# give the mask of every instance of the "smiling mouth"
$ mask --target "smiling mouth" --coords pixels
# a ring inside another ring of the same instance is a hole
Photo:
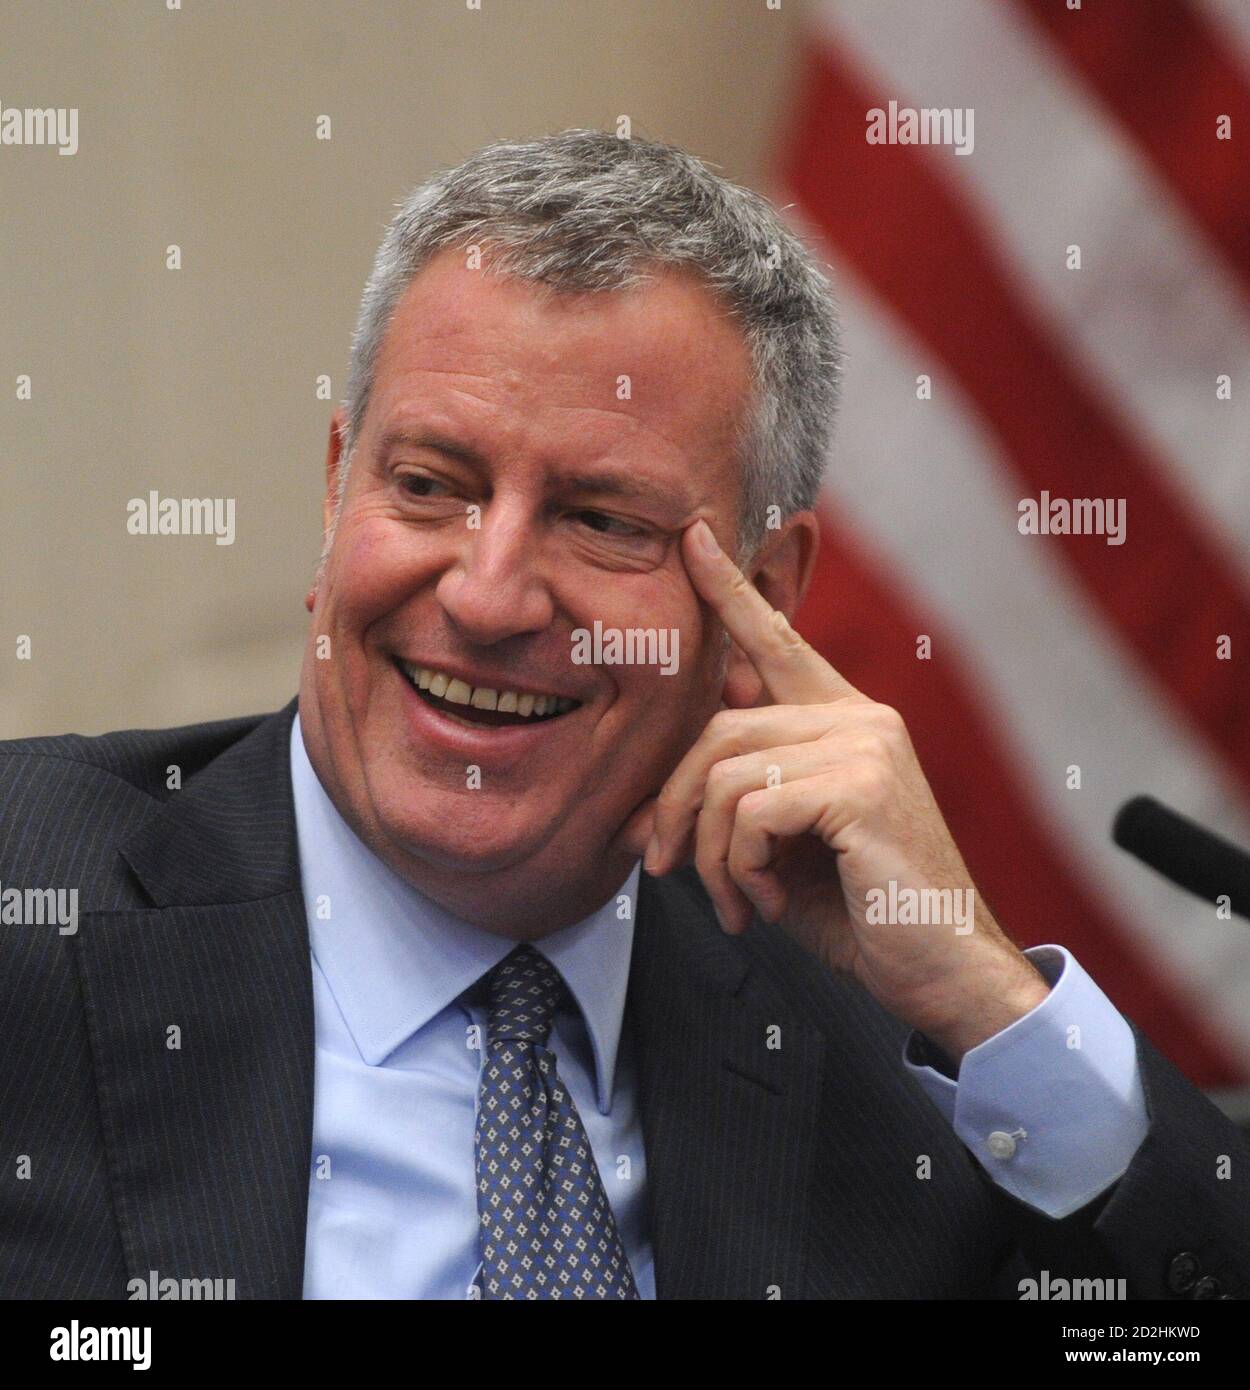
[[[397,660],[397,667],[421,699],[446,717],[477,727],[497,727],[539,724],[558,719],[580,707],[580,702],[564,696],[546,695],[480,686],[475,687],[440,670]]]

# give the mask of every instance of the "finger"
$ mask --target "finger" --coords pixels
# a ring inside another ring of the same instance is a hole
[[[709,770],[721,760],[777,746],[786,746],[818,739],[830,729],[839,712],[824,705],[805,704],[796,706],[776,705],[755,709],[721,711],[712,718],[660,790],[655,816],[653,845],[648,852],[648,872],[666,873],[684,857],[697,815],[703,803],[705,783]]]
[[[819,775],[748,794],[739,801],[726,860],[727,870],[733,882],[752,903],[765,920],[776,921],[785,910],[785,891],[773,868],[778,847],[783,841],[808,833],[817,827],[830,801],[829,778]]]
[[[817,742],[784,747],[775,747],[753,754],[716,763],[708,775],[703,806],[696,818],[693,837],[694,863],[723,924],[742,922],[743,929],[749,924],[752,906],[730,874],[727,862],[738,804],[742,797],[770,786],[800,779],[827,769],[832,750]]]
[[[701,519],[688,528],[682,540],[682,556],[695,590],[720,618],[732,638],[756,668],[771,699],[781,703],[801,704],[832,701],[860,693],[794,631],[783,613],[773,608],[718,545],[709,526]]]

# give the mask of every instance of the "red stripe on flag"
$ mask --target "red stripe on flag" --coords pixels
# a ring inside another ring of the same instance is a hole
[[[954,374],[996,436],[1005,458],[1031,493],[1047,490],[1056,498],[1126,498],[1127,542],[1111,547],[1099,535],[1038,537],[1035,544],[1059,546],[1069,568],[1186,717],[1250,788],[1250,687],[1243,654],[1250,651],[1250,602],[1231,562],[1203,529],[1165,471],[1137,442],[1070,364],[1063,347],[1027,307],[984,227],[941,171],[941,160],[954,158],[952,150],[867,144],[866,113],[890,98],[870,93],[825,41],[817,41],[801,81],[794,135],[783,156],[783,180],[831,245]],[[1233,660],[1217,660],[1217,638],[1229,634]],[[1003,515],[1003,526],[1015,525],[1015,515]]]
[[[820,562],[796,626],[856,687],[902,712],[927,776],[977,886],[1004,929],[1024,946],[1054,940],[1068,947],[1114,1003],[1197,1085],[1231,1086],[1245,1083],[1246,1071],[1202,1020],[1202,1004],[1146,963],[1129,930],[1116,921],[1084,889],[1040,819],[995,730],[970,691],[954,646],[929,615],[912,612],[851,538],[847,527],[825,508]],[[932,638],[932,658],[917,660],[916,638],[923,632]]]
[[[1137,141],[1199,225],[1223,253],[1250,299],[1250,164],[1244,143],[1250,135],[1250,93],[1237,67],[1203,15],[1183,0],[1101,0],[1075,12],[1052,0],[1017,0]],[[1217,118],[1230,117],[1232,139],[1217,140]]]

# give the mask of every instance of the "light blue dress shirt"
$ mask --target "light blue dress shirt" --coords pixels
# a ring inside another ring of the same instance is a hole
[[[310,931],[315,1019],[314,1118],[304,1286],[305,1298],[468,1298],[479,1264],[473,1138],[480,1058],[474,1036],[485,1038],[485,1015],[460,997],[517,944],[479,930],[448,914],[395,874],[360,841],[328,798],[307,758],[297,716],[291,732],[291,769],[302,883]],[[1146,1132],[1146,1112],[1130,1028],[1070,955],[1059,946],[1030,951],[1054,987],[1033,1012],[965,1056],[957,1080],[911,1058],[923,1042],[909,1038],[904,1064],[998,1184],[1054,1217],[1078,1208],[1121,1175]],[[642,1298],[655,1298],[653,1257],[644,1217],[646,1170],[633,1057],[622,1033],[639,874],[637,865],[617,893],[593,915],[536,943],[565,979],[577,1007],[557,1015],[549,1045],[584,1123]]]
[[[324,792],[306,755],[297,717],[291,734],[292,779],[302,879],[312,945],[315,1024],[314,1118],[304,1289],[305,1298],[465,1299],[480,1265],[473,1137],[481,1053],[470,1044],[486,1037],[486,1015],[458,998],[518,944],[474,928],[442,910],[383,864],[355,835]],[[644,1226],[645,1160],[632,1059],[620,1047],[640,869],[636,868],[599,912],[536,943],[566,981],[578,1008],[556,1014],[549,1046],[584,1124],[641,1297],[655,1298],[652,1251]]]

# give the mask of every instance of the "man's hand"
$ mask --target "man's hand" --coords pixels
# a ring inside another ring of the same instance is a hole
[[[958,1064],[964,1053],[1033,1009],[1049,992],[1043,977],[1003,934],[974,887],[931,792],[899,714],[861,694],[799,636],[718,547],[709,527],[700,520],[683,535],[683,557],[692,582],[760,675],[770,704],[755,708],[723,710],[716,714],[659,793],[645,866],[653,874],[668,873],[692,858],[727,933],[745,932],[754,914],[782,926],[830,967],[851,972],[890,1013],[925,1034]],[[925,903],[905,891],[945,890],[944,903],[974,905],[973,913],[928,923],[890,921],[892,905]]]

